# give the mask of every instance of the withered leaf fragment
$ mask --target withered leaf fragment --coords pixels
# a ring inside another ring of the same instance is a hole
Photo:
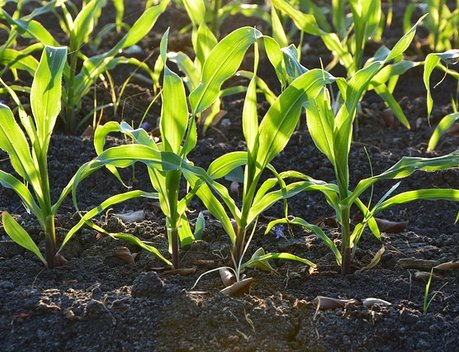
[[[381,232],[392,233],[399,233],[405,230],[408,224],[408,221],[398,222],[396,222],[384,219],[379,218],[375,218],[376,221],[379,229]]]
[[[249,293],[250,288],[253,280],[253,278],[246,278],[242,280],[237,282],[221,290],[220,292],[229,296],[241,296],[245,294]]]
[[[334,309],[339,308],[345,308],[346,305],[351,304],[356,304],[358,300],[352,299],[339,299],[330,297],[322,296],[317,296],[314,300],[318,303],[317,309],[324,310]]]
[[[119,259],[130,265],[134,265],[135,263],[135,259],[138,254],[139,253],[131,253],[131,251],[126,247],[118,247],[117,252],[116,250],[115,256]]]

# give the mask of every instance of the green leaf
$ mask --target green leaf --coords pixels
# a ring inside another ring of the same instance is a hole
[[[38,191],[40,188],[36,173],[37,166],[31,155],[28,142],[23,132],[17,123],[11,111],[7,106],[0,104],[0,149],[2,149],[9,155],[11,163],[16,172],[23,178],[37,187]]]
[[[34,200],[33,196],[25,185],[16,178],[10,174],[0,170],[0,185],[7,188],[14,190],[15,192],[20,198],[27,210],[31,212],[37,217],[40,222],[43,222],[44,220],[42,213],[40,209]]]
[[[416,30],[417,27],[423,20],[427,15],[427,14],[419,18],[419,19],[414,26],[412,26],[410,30],[403,35],[401,39],[397,42],[390,52],[388,56],[386,58],[385,62],[389,62],[389,61],[394,59],[404,53],[411,43],[414,37]]]
[[[454,50],[449,50],[443,53],[432,53],[427,55],[424,65],[423,80],[425,87],[427,91],[427,113],[430,122],[430,117],[433,107],[433,99],[431,93],[430,82],[430,78],[433,71],[437,67],[459,80],[459,73],[449,70],[443,66],[440,62],[442,60],[447,63],[451,61],[456,62],[459,58],[459,49]]]
[[[295,79],[308,71],[308,69],[303,66],[299,61],[297,48],[293,44],[287,47],[282,49],[286,70],[288,75],[293,79]]]
[[[261,247],[255,251],[252,256],[250,260],[251,263],[246,266],[246,267],[255,268],[264,271],[269,272],[273,272],[275,271],[273,267],[272,267],[267,259],[263,260],[260,260],[260,258],[266,255],[265,250]]]
[[[61,108],[62,74],[67,57],[67,48],[63,47],[59,48],[49,47],[45,47],[32,85],[30,97],[31,102],[31,106],[37,129],[37,137],[43,151],[47,151],[50,138],[52,132],[57,118],[60,112]]]
[[[122,39],[110,50],[102,54],[93,57],[83,62],[83,66],[81,72],[76,76],[74,93],[82,96],[84,91],[93,83],[95,79],[109,68],[113,68],[112,62],[115,56],[119,54],[122,50],[137,43],[149,33],[159,17],[165,10],[170,0],[161,0],[160,4],[157,6],[150,7],[144,11],[140,17],[132,26]]]
[[[386,85],[382,84],[375,87],[375,92],[383,99],[395,116],[407,129],[411,129],[411,127],[409,122],[400,106],[394,97],[390,92]]]
[[[39,249],[30,236],[24,229],[8,212],[4,211],[2,214],[2,220],[3,226],[6,232],[12,240],[21,246],[28,250],[32,252],[46,265],[46,261]]]
[[[341,261],[342,259],[341,254],[339,250],[333,241],[325,234],[321,228],[315,225],[311,224],[303,219],[298,217],[295,217],[291,219],[280,219],[272,221],[269,223],[266,229],[265,234],[269,233],[273,227],[279,224],[294,225],[298,225],[314,233],[317,237],[321,239],[326,246],[332,251],[335,256],[338,265],[341,265]]]
[[[202,236],[205,230],[205,218],[203,212],[201,211],[198,216],[196,220],[195,228],[194,232],[194,236],[196,240],[201,240],[202,238]]]
[[[260,125],[259,130],[259,145],[257,159],[258,169],[263,170],[274,157],[282,151],[296,127],[302,107],[307,103],[309,99],[314,99],[321,90],[324,85],[333,81],[334,79],[331,75],[318,69],[314,69],[307,72],[293,81],[277,99],[267,112]]]
[[[256,93],[257,78],[256,73],[257,73],[259,58],[258,47],[255,42],[254,57],[254,63],[253,76],[251,80],[247,89],[247,93],[244,102],[243,110],[242,115],[242,126],[243,132],[247,145],[248,153],[254,161],[257,147],[258,125],[257,100],[257,91]]]
[[[0,50],[0,61],[3,65],[7,66],[11,69],[16,69],[23,70],[33,76],[38,66],[38,61],[31,55],[31,51],[27,51],[23,50],[20,51],[7,48],[9,49]],[[43,46],[39,45],[36,45],[33,47],[33,51],[37,50]]]
[[[218,41],[207,25],[204,22],[200,24],[196,33],[196,38],[193,44],[195,50],[196,56],[195,64],[200,72],[204,65],[206,60],[213,48],[217,45]]]
[[[218,98],[223,82],[234,75],[240,65],[247,50],[254,42],[263,35],[257,30],[250,27],[243,27],[236,30],[231,33],[218,43],[210,53],[205,62],[202,72],[202,77],[201,82],[197,88],[191,93],[189,97],[192,108],[193,116],[203,111],[207,108]]]
[[[269,60],[274,68],[278,79],[284,88],[287,84],[288,78],[280,45],[272,38],[268,36],[263,36],[264,47]]]
[[[125,233],[105,233],[108,235],[113,238],[118,239],[124,240],[124,241],[132,243],[153,254],[156,256],[168,265],[172,266],[172,263],[162,255],[160,251],[156,248],[146,243],[133,235]]]
[[[428,147],[428,151],[433,151],[438,143],[440,139],[447,131],[456,121],[459,121],[459,113],[452,113],[442,118],[440,122],[438,124],[429,140]]]
[[[280,20],[276,10],[274,6],[271,9],[271,19],[273,35],[274,40],[282,47],[287,47],[288,45],[288,39],[282,24]]]
[[[46,29],[41,23],[35,20],[28,18],[18,19],[14,19],[2,8],[0,8],[1,14],[4,19],[11,25],[17,27],[19,33],[23,35],[26,33],[39,41],[44,45],[53,46],[58,46],[59,44],[55,39]]]
[[[232,171],[238,167],[246,165],[248,161],[247,152],[241,151],[234,152],[230,152],[219,157],[212,162],[209,166],[207,171],[208,175],[214,179],[219,179],[224,177]]]
[[[183,0],[183,4],[188,15],[193,24],[193,26],[197,27],[205,21],[206,7],[204,0]]]
[[[123,23],[122,18],[123,20],[124,12],[124,0],[113,0],[113,3],[116,10],[116,21],[115,19],[116,27],[116,31],[119,33],[121,30]]]
[[[314,35],[321,35],[323,32],[319,27],[314,16],[310,14],[306,14],[296,9],[285,0],[272,0],[272,5],[282,12],[286,14],[293,20],[295,24],[298,28],[306,33]]]
[[[407,177],[417,171],[425,171],[430,172],[448,169],[451,168],[456,168],[459,163],[459,152],[457,151],[447,155],[434,158],[404,157],[390,168],[382,173],[369,178],[364,179],[359,182],[350,196],[342,201],[343,206],[350,206],[366,189],[379,180],[386,179],[398,179]]]
[[[81,46],[88,41],[89,37],[92,33],[94,29],[96,23],[95,22],[96,12],[103,6],[103,2],[96,0],[92,0],[86,3],[85,3],[75,19],[70,33],[71,39],[71,44],[72,50],[80,50]]]
[[[316,146],[330,161],[333,165],[335,163],[333,135],[334,125],[334,115],[330,105],[330,97],[327,89],[323,89],[323,92],[317,96],[317,98],[308,104],[306,118],[309,132]]]
[[[151,192],[146,192],[139,190],[131,191],[115,195],[108,198],[99,205],[85,213],[81,218],[78,223],[69,230],[66,235],[59,249],[58,254],[73,236],[86,224],[92,219],[99,214],[103,212],[107,209],[117,204],[124,202],[128,200],[142,197],[152,199],[157,199],[159,194]]]
[[[459,200],[459,190],[453,189],[446,189],[436,188],[434,189],[423,189],[411,191],[404,192],[396,195],[388,199],[380,204],[378,208],[374,209],[374,215],[393,206],[402,204],[407,203],[418,200],[446,200],[458,202]]]
[[[162,146],[163,150],[173,152],[179,154],[182,141],[185,135],[189,115],[185,90],[183,83],[180,77],[168,68],[166,62],[164,62],[163,90],[162,91],[162,105],[160,125],[160,131],[162,139]],[[162,49],[161,55],[164,61],[166,57],[167,42]],[[167,31],[165,37],[167,38]]]
[[[256,265],[257,263],[264,262],[270,260],[276,260],[280,259],[296,261],[302,263],[311,267],[316,267],[316,265],[312,262],[308,260],[292,254],[290,253],[268,253],[266,254],[258,257],[252,258],[246,262],[241,265],[241,269],[252,266]]]
[[[167,56],[168,60],[176,64],[181,72],[185,74],[184,80],[186,84],[189,91],[193,90],[198,86],[200,78],[200,73],[195,67],[193,62],[187,55],[182,52],[169,52]]]

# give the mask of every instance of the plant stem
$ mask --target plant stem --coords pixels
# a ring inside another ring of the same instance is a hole
[[[46,258],[48,269],[53,269],[56,265],[56,247],[55,224],[55,220],[54,215],[48,215],[46,218],[45,229],[44,227],[45,235],[45,242],[46,246],[45,250],[46,254]]]
[[[77,61],[78,61],[78,48],[72,48],[70,52],[70,68],[69,73],[68,80],[65,82],[67,86],[67,90],[66,95],[64,99],[65,103],[65,125],[64,127],[67,133],[70,134],[76,133],[75,118],[75,112],[76,108],[74,98],[75,93],[74,90]]]
[[[169,250],[171,254],[172,258],[172,263],[175,269],[179,267],[179,246],[180,244],[178,231],[177,220],[176,219],[167,217],[166,219],[167,235],[169,246]]]
[[[236,270],[240,262],[240,260],[243,254],[245,242],[246,232],[245,230],[242,231],[241,232],[239,228],[236,231],[236,243],[235,247],[233,251],[233,259],[235,263]]]
[[[213,16],[212,21],[212,27],[211,25],[212,31],[216,37],[219,37],[219,33],[218,16],[219,9],[221,8],[222,4],[222,0],[214,0]]]
[[[436,29],[434,33],[434,44],[433,48],[434,52],[437,52],[440,38],[441,27],[443,14],[443,9],[445,5],[445,0],[440,0],[439,3],[438,13],[438,17],[436,25]]]
[[[352,262],[352,251],[350,237],[350,210],[347,206],[346,208],[342,210],[341,215],[342,225],[341,223],[342,231],[342,246],[341,250],[342,254],[342,264],[341,271],[344,276],[352,272],[351,268]]]

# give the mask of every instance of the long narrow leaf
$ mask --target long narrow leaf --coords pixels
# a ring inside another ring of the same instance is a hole
[[[39,249],[30,236],[24,229],[8,212],[4,211],[2,214],[2,220],[3,226],[6,232],[12,240],[21,246],[32,252],[46,265],[46,261],[41,253]]]
[[[202,72],[202,80],[198,87],[191,93],[189,98],[192,108],[193,115],[202,112],[216,100],[219,94],[223,82],[234,75],[241,63],[247,49],[258,39],[263,35],[257,30],[250,27],[242,27],[231,33],[218,43],[210,53],[204,65]]]

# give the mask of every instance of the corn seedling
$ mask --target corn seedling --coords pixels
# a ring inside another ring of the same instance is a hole
[[[459,73],[449,68],[450,65],[457,65],[459,58],[459,50],[449,50],[443,53],[432,53],[427,55],[424,65],[423,81],[427,91],[427,113],[430,123],[430,117],[433,107],[433,100],[431,90],[430,78],[434,69],[437,68],[444,72],[445,76],[448,75],[454,78],[458,81],[458,90],[459,88]],[[458,115],[457,106],[458,96],[452,98],[453,113],[449,114],[442,119],[434,131],[429,141],[428,150],[430,151],[434,150],[440,139],[453,124],[459,119]],[[433,87],[434,88],[441,84],[441,81]]]
[[[161,141],[157,143],[142,129],[134,130],[125,123],[119,124],[112,122],[98,128],[95,135],[96,150],[99,155],[93,162],[83,165],[78,173],[74,187],[74,202],[77,207],[76,188],[80,179],[101,167],[106,166],[119,178],[115,167],[126,167],[136,162],[144,162],[148,167],[151,181],[159,195],[161,208],[166,217],[169,243],[174,266],[179,266],[179,242],[186,246],[194,239],[185,213],[188,202],[200,186],[200,181],[210,185],[215,182],[203,169],[192,166],[185,158],[195,145],[197,137],[195,121],[197,115],[213,104],[218,97],[223,82],[232,77],[240,65],[246,51],[261,35],[260,31],[247,27],[243,27],[231,33],[214,47],[204,65],[200,84],[189,94],[191,109],[190,113],[183,83],[181,79],[167,67],[167,32],[163,37],[161,44],[161,58],[164,69],[163,90],[162,94],[163,104],[160,126]],[[135,144],[103,150],[105,136],[111,132],[123,132],[132,138]],[[192,185],[192,191],[179,201],[178,197],[180,184],[182,176]]]
[[[269,17],[263,5],[253,4],[246,1],[234,0],[229,1],[215,0],[180,0],[176,2],[183,6],[194,26],[205,23],[206,25],[216,38],[220,38],[220,29],[224,21],[228,19],[228,17],[237,14],[241,14],[247,17],[254,18],[259,18],[269,23]],[[187,31],[189,27],[185,27],[183,31]]]
[[[407,7],[404,14],[403,23],[406,32],[411,26],[411,18],[415,10],[419,10],[423,13],[428,15],[425,21],[424,26],[428,32],[427,43],[432,51],[444,51],[456,48],[459,46],[459,1],[456,1],[456,6],[454,10],[450,10],[446,0],[428,0],[424,1],[415,1],[410,3]]]
[[[352,273],[352,256],[366,226],[368,226],[376,237],[380,238],[380,232],[374,217],[377,213],[396,205],[423,199],[442,199],[454,201],[459,201],[459,190],[447,189],[424,189],[404,192],[390,197],[399,184],[391,188],[373,207],[365,205],[359,198],[361,194],[373,185],[377,181],[385,179],[393,180],[407,177],[417,170],[432,171],[458,167],[459,157],[459,152],[436,158],[417,158],[405,157],[386,171],[380,174],[359,181],[353,192],[349,188],[349,154],[352,141],[353,122],[355,118],[358,103],[365,91],[387,62],[402,54],[410,44],[414,36],[415,31],[413,27],[412,30],[403,36],[387,54],[385,58],[368,62],[366,66],[347,79],[339,78],[336,82],[344,102],[342,106],[337,111],[332,108],[332,102],[329,90],[324,87],[319,95],[314,99],[310,98],[306,108],[307,122],[310,134],[316,146],[327,158],[333,166],[337,185],[336,190],[330,187],[316,190],[321,191],[335,211],[337,221],[340,226],[342,239],[340,255],[336,255],[337,249],[332,241],[326,241],[327,246],[331,248],[335,254],[337,262],[341,264],[342,274]],[[295,224],[303,226],[309,229],[311,225],[303,219],[286,217],[282,219],[271,222],[267,230],[280,223]],[[351,205],[356,205],[363,214],[363,220],[351,230],[350,213]]]
[[[432,268],[427,282],[425,287],[423,303],[422,309],[423,315],[427,314],[429,308],[431,304],[437,295],[447,284],[447,282],[440,287],[436,292],[435,290],[429,299],[430,288],[433,276],[434,276],[433,273],[434,269]]]
[[[81,106],[81,100],[89,92],[90,88],[98,78],[104,79],[103,75],[118,65],[123,64],[131,64],[143,69],[153,77],[153,73],[146,64],[134,58],[129,58],[118,55],[121,51],[135,44],[148,34],[158,18],[167,7],[169,0],[162,0],[159,5],[147,8],[123,37],[109,51],[90,57],[83,54],[81,49],[89,43],[105,2],[105,1],[92,0],[85,3],[74,19],[65,2],[53,3],[54,11],[58,5],[63,14],[60,18],[60,23],[63,29],[69,36],[69,61],[65,66],[63,77],[65,84],[65,88],[63,92],[63,107],[62,120],[66,133],[75,133],[86,125],[89,115],[79,120],[78,113]],[[33,38],[43,45],[59,46],[56,40],[39,22],[25,18],[16,19],[9,15],[4,9],[0,9],[2,16],[12,28],[26,36]]]
[[[222,178],[238,167],[244,166],[244,177],[241,209],[237,207],[236,202],[225,187],[221,184],[216,182],[203,184],[197,189],[196,194],[203,202],[207,208],[220,222],[231,240],[233,267],[237,281],[241,278],[241,272],[244,268],[266,262],[271,258],[295,260],[313,266],[311,262],[289,253],[266,253],[259,251],[249,260],[243,263],[243,259],[256,229],[256,223],[259,215],[278,201],[288,198],[304,190],[313,189],[317,187],[335,187],[309,178],[287,185],[282,181],[292,173],[277,173],[270,163],[285,147],[298,122],[303,105],[319,93],[324,84],[331,82],[332,77],[319,70],[311,70],[293,81],[275,101],[267,112],[260,124],[258,123],[256,89],[256,72],[258,65],[258,52],[255,45],[255,72],[247,90],[243,112],[243,131],[247,146],[247,152],[233,152],[223,155],[212,162],[207,171],[208,176],[215,180]],[[261,177],[264,171],[269,171],[275,176],[260,184]],[[200,181],[196,176],[196,181],[190,183],[194,185]],[[279,189],[274,189],[279,183],[283,187]],[[225,205],[225,209],[220,201]]]
[[[168,68],[166,51],[167,47],[167,39],[168,31],[161,41],[161,59],[164,64],[163,86],[162,93],[162,110],[160,124],[160,131],[161,141],[157,143],[142,129],[135,130],[125,123],[110,122],[97,129],[94,142],[97,153],[102,153],[106,135],[110,132],[121,132],[129,136],[136,144],[148,146],[158,151],[172,152],[185,158],[194,147],[197,141],[195,119],[189,119],[189,115],[184,85],[180,77]],[[179,268],[179,243],[183,246],[189,245],[193,240],[193,235],[186,215],[187,203],[192,198],[192,193],[179,200],[180,181],[182,177],[180,170],[160,171],[150,166],[148,170],[152,185],[158,192],[161,209],[166,218],[167,237],[174,267]]]
[[[341,0],[333,1],[332,24],[327,25],[327,29],[322,29],[313,14],[305,13],[297,9],[285,0],[272,0],[273,8],[287,15],[302,32],[316,36],[320,36],[324,44],[334,55],[335,60],[326,67],[330,69],[338,62],[346,69],[347,77],[351,77],[364,66],[364,51],[369,38],[378,41],[382,33],[381,25],[384,21],[380,0],[351,0],[347,1]],[[378,76],[374,78],[372,84],[367,90],[373,90],[381,97],[397,118],[405,127],[410,128],[408,120],[393,95],[397,83],[400,76],[410,69],[420,64],[411,61],[403,60],[401,55],[391,57],[391,63],[384,68]],[[284,54],[288,56],[287,60],[300,61],[300,50],[289,48],[283,48]],[[383,46],[374,55],[374,60],[380,60],[386,56],[389,50]],[[351,11],[351,22],[347,21],[348,16],[345,12],[347,4]],[[273,22],[273,29],[277,28],[277,32],[283,30],[281,26],[275,27]],[[327,31],[334,26],[336,32]],[[298,65],[301,74],[302,65]]]
[[[39,43],[34,43],[26,47],[19,50],[15,48],[17,42],[17,38],[21,36],[27,36],[27,32],[28,28],[33,28],[44,37],[46,37],[43,26],[36,18],[44,14],[52,12],[56,4],[56,1],[50,1],[45,5],[34,9],[30,14],[22,16],[23,8],[25,1],[18,1],[16,4],[16,9],[10,17],[17,21],[17,26],[9,26],[7,21],[0,24],[2,30],[8,33],[8,37],[0,47],[0,63],[4,66],[0,72],[2,78],[5,72],[11,71],[15,80],[18,80],[18,71],[24,71],[33,76],[38,66],[38,62],[32,54],[43,49],[43,44]],[[0,7],[0,18],[6,20],[6,13],[4,9]],[[11,88],[17,91],[23,90],[28,91],[27,87],[18,87],[10,85]],[[51,41],[49,37],[45,39]]]
[[[206,2],[203,0],[184,0],[183,3],[192,22],[192,41],[195,57],[193,61],[187,54],[180,52],[172,52],[168,53],[168,59],[176,64],[181,72],[185,75],[184,80],[190,92],[194,91],[200,83],[201,78],[206,61],[212,61],[216,59],[210,53],[218,43],[217,37],[213,33],[206,22]],[[234,86],[219,90],[219,95],[216,101],[205,110],[198,114],[198,124],[203,135],[204,135],[209,127],[213,124],[215,119],[218,115],[222,114],[221,107],[223,97],[245,92],[246,88],[242,86]],[[276,97],[262,79],[257,80],[259,90],[263,92],[267,100],[272,102]],[[241,70],[235,74],[240,77],[251,78],[251,73],[246,71]]]

